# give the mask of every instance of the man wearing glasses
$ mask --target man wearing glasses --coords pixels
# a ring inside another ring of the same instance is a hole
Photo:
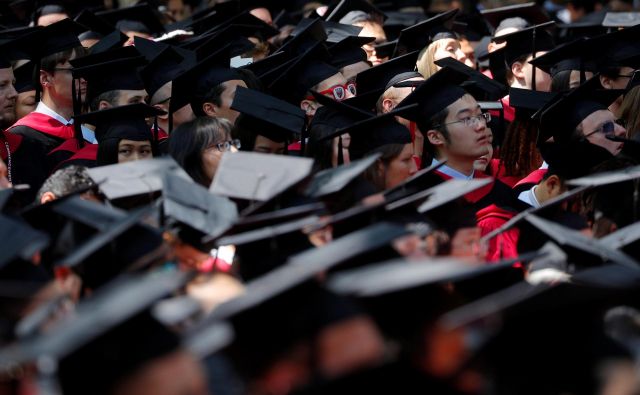
[[[41,100],[38,104],[35,111],[19,120],[8,131],[32,138],[42,145],[45,152],[49,152],[65,141],[74,138],[72,87],[72,67],[69,61],[81,56],[85,52],[77,38],[77,30],[83,30],[70,20],[66,19],[43,28],[20,39],[33,50],[40,61],[39,83],[42,94]],[[84,136],[89,142],[96,139],[92,136]],[[83,89],[78,80],[76,88]]]

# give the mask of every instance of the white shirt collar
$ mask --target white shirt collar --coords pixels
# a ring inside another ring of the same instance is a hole
[[[73,125],[74,122],[73,117],[71,120],[67,120],[59,114],[57,113],[41,101],[40,101],[34,111],[43,114],[55,119],[64,125]],[[90,130],[83,125],[81,127],[82,134],[84,139],[89,142],[93,144],[97,144],[94,131]]]
[[[519,200],[524,202],[535,208],[537,208],[541,206],[541,205],[537,199],[535,193],[535,189],[537,188],[537,184],[530,189],[523,192],[519,194],[518,198]]]
[[[444,165],[439,168],[438,167],[438,171],[455,179],[467,180],[471,180],[474,178],[475,170],[475,168],[470,175],[466,175],[446,165]],[[438,164],[439,163],[441,163],[434,158],[432,161],[431,166]]]

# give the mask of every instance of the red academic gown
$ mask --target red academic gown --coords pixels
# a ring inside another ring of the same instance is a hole
[[[70,157],[60,162],[54,170],[61,169],[72,165],[83,166],[88,168],[97,167],[97,160],[98,144],[94,144],[86,143],[85,146],[76,152]]]
[[[519,201],[511,188],[495,178],[492,182],[484,187],[465,195],[465,199],[472,205],[476,213],[476,221],[477,225],[481,230],[481,235],[483,236],[500,227],[519,212],[527,207],[525,203]],[[493,240],[488,247],[487,260],[492,261],[498,260],[502,257],[518,256],[515,248],[517,241],[517,233],[509,231],[503,237]],[[474,179],[480,179],[490,177],[481,172],[477,171],[474,174]],[[434,172],[446,180],[453,178],[438,171]]]
[[[18,135],[26,136],[42,145],[45,152],[49,152],[54,149],[65,141],[74,138],[75,133],[73,125],[65,125],[50,116],[36,112],[32,112],[19,120],[7,130]]]
[[[521,180],[513,187],[514,191],[518,194],[527,190],[540,183],[546,174],[547,169],[538,169],[533,171],[527,176]]]
[[[43,183],[46,179],[48,174],[45,164],[45,154],[40,144],[27,137],[10,133],[6,131],[0,133],[0,156],[8,168],[10,179],[14,185],[27,184],[30,188],[17,194],[16,198],[21,207],[33,203],[37,193]]]

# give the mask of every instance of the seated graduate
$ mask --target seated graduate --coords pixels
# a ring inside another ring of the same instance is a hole
[[[205,187],[209,187],[216,173],[220,161],[225,152],[236,151],[242,147],[239,139],[232,139],[232,124],[224,118],[206,117],[199,117],[194,120],[181,125],[173,131],[169,139],[169,153],[195,182]]]
[[[157,143],[145,118],[153,117],[163,113],[159,109],[143,104],[133,104],[85,114],[75,118],[80,122],[87,123],[95,126],[96,137],[98,141],[95,157],[95,165],[100,166],[152,158],[156,153]]]
[[[303,133],[305,126],[305,112],[299,108],[275,97],[254,90],[238,87],[231,108],[241,114],[236,121],[233,137],[239,139],[241,144],[240,149],[244,151],[251,151],[272,154],[286,154],[288,150],[288,143],[294,140],[295,136]]]

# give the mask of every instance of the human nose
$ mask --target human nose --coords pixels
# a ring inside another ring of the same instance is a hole
[[[416,161],[412,159],[410,162],[410,175],[416,174],[418,170],[417,166]]]
[[[8,96],[8,98],[12,100],[18,97],[18,93],[16,90],[14,85],[12,83],[10,86],[10,90]]]
[[[457,49],[455,52],[455,56],[457,60],[463,63],[467,60],[466,54],[460,49]]]

